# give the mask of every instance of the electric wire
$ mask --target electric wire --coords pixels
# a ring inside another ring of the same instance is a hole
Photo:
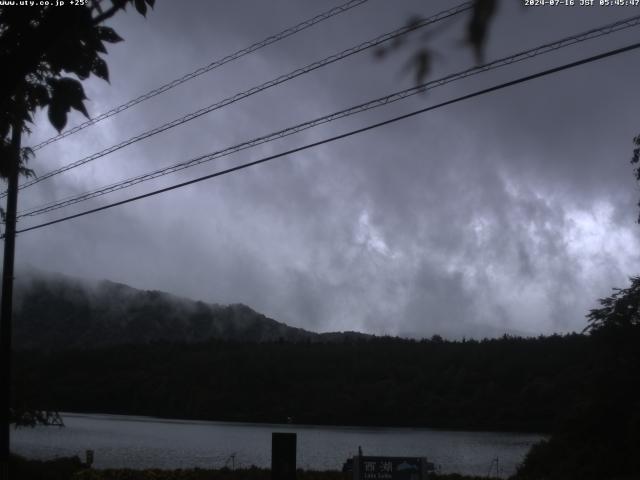
[[[313,17],[253,44],[208,64],[163,85],[82,123],[68,130],[39,143],[30,149],[36,151],[48,145],[126,110],[134,106],[169,90],[179,85],[260,49],[284,39],[339,14],[361,5],[370,0],[350,0],[345,3]]]
[[[474,75],[497,68],[509,65],[592,39],[601,37],[640,24],[640,15],[638,15],[577,34],[521,52],[478,66],[434,80],[327,115],[232,146],[163,168],[108,185],[92,191],[74,195],[20,212],[16,218],[31,217],[46,213],[142,183],[147,181],[229,155],[255,146],[291,135],[316,126],[392,103],[431,89]]]
[[[418,29],[461,13],[472,8],[473,2],[469,1],[434,15],[414,24],[408,25],[382,35],[303,67],[220,101],[126,140],[96,153],[34,178],[20,185],[20,189],[26,188],[59,174],[93,161],[135,143],[224,107],[255,94],[350,56]],[[6,196],[6,190],[0,197]]]
[[[357,129],[279,153],[210,174],[116,202],[57,219],[18,230],[15,233],[23,233],[102,211],[180,188],[261,164],[302,151],[313,148],[387,125],[440,108],[467,100],[546,76],[640,48],[640,43],[633,44],[556,67],[477,91],[434,105],[417,110]]]

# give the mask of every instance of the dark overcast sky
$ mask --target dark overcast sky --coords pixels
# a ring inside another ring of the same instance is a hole
[[[586,312],[614,286],[626,286],[628,276],[640,273],[637,191],[629,162],[633,138],[638,132],[640,53],[633,52],[475,99],[237,173],[114,209],[18,236],[17,263],[90,278],[103,278],[216,303],[240,302],[288,324],[317,331],[352,330],[398,335],[493,336],[504,332],[534,334],[582,330]],[[286,83],[21,192],[19,209],[50,201],[221,148],[413,85],[414,78],[402,69],[418,42],[381,62],[366,52]],[[336,5],[337,1],[305,0],[159,1],[146,20],[130,11],[110,23],[126,41],[108,48],[112,85],[96,80],[86,81],[89,111],[94,115]],[[170,120],[400,26],[413,14],[427,16],[454,5],[451,1],[371,0],[358,8],[202,76],[98,125],[40,150],[32,165],[41,174]],[[19,228],[119,199],[304,144],[535,71],[637,41],[638,27],[514,66],[473,77],[381,109],[330,124],[90,202],[19,224]],[[638,13],[640,8],[521,7],[518,1],[503,0],[485,54],[490,60]],[[460,46],[466,16],[461,16],[429,44],[437,51],[432,79],[474,65],[471,51]],[[27,144],[34,144],[56,133],[41,115]],[[71,125],[83,120],[73,115]]]

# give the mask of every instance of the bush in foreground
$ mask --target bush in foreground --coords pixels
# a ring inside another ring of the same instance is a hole
[[[144,470],[128,469],[108,469],[102,470],[87,468],[78,457],[64,458],[46,461],[30,460],[12,454],[10,466],[11,479],[22,480],[271,480],[271,473],[269,469],[261,469],[253,467],[248,469],[231,470],[226,468],[214,470],[210,469],[185,469],[171,470],[149,469]],[[298,470],[297,480],[351,480],[351,475],[338,471],[310,471]],[[457,474],[449,474],[443,475],[431,474],[429,480],[486,480],[486,478],[465,476]]]
[[[75,474],[86,468],[81,462],[78,457],[63,458],[45,461],[31,460],[15,455],[11,455],[10,459],[9,468],[10,478],[18,480],[71,480]]]
[[[217,470],[194,469],[178,470],[160,470],[156,469],[140,470],[123,469],[115,470],[87,470],[77,473],[72,480],[271,480],[271,472],[267,469],[250,468],[252,469],[236,470],[223,469]],[[308,471],[298,470],[297,480],[351,480],[351,475],[337,471]],[[456,474],[440,475],[433,474],[429,478],[435,480],[486,480],[486,478],[476,477],[469,477]]]

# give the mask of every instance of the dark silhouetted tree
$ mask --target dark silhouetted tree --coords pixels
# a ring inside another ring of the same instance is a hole
[[[611,296],[600,299],[600,308],[592,309],[587,316],[589,323],[587,329],[592,346],[589,352],[594,363],[587,387],[582,391],[578,401],[565,414],[565,419],[549,440],[536,445],[527,456],[516,478],[520,480],[587,480],[640,478],[640,400],[637,394],[637,387],[640,381],[640,277],[632,277],[630,287],[623,289],[616,288]]]
[[[49,121],[59,132],[65,127],[69,110],[74,109],[88,116],[84,102],[86,98],[81,82],[92,74],[107,81],[109,77],[107,65],[101,55],[106,54],[105,43],[114,43],[122,40],[112,28],[102,24],[131,3],[140,14],[145,15],[148,7],[153,7],[155,0],[112,0],[108,3],[92,0],[79,5],[53,6],[5,6],[0,9],[0,65],[4,66],[0,79],[0,177],[7,180],[7,206],[3,216],[5,221],[2,296],[0,315],[0,479],[8,478],[9,422],[21,419],[11,418],[10,407],[12,292],[18,181],[19,174],[33,174],[25,165],[32,152],[21,147],[22,134],[27,133],[38,109],[47,109]],[[48,417],[32,412],[28,418],[36,420]]]
[[[635,147],[633,151],[632,160],[631,158],[631,163],[638,166],[634,169],[634,173],[636,180],[640,182],[640,134],[633,139],[633,143]],[[640,223],[640,213],[636,222]],[[638,205],[640,208],[640,201]]]
[[[597,333],[607,330],[615,330],[623,333],[627,333],[633,329],[640,327],[640,276],[630,278],[631,286],[624,289],[614,288],[615,293],[606,298],[600,299],[601,308],[592,309],[587,316],[589,323],[585,330],[593,333]]]

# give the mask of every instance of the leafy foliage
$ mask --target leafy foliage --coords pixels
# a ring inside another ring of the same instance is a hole
[[[45,353],[38,351],[16,352],[16,401],[63,411],[98,412],[212,420],[271,422],[282,423],[292,416],[294,423],[310,424],[404,426],[419,426],[487,430],[552,431],[565,412],[580,399],[593,377],[593,342],[585,335],[531,339],[505,338],[480,342],[414,341],[387,338],[329,343],[287,342],[258,343],[213,341],[198,343],[174,343],[134,344],[95,349],[77,349]]]
[[[465,36],[463,42],[473,50],[477,63],[482,63],[484,58],[484,49],[488,38],[489,28],[497,10],[499,0],[474,0],[465,29]],[[431,72],[433,60],[436,56],[436,52],[424,43],[431,39],[440,30],[428,29],[421,37],[421,46],[412,53],[407,64],[406,70],[414,70],[416,85],[422,84]],[[407,41],[406,36],[401,36],[394,39],[390,45],[385,47],[378,47],[375,51],[376,57],[382,58],[406,45]],[[407,21],[406,26],[410,31],[417,28],[422,18],[418,16],[413,16]]]
[[[16,427],[34,427],[38,425],[52,425],[63,426],[63,423],[58,413],[49,411],[35,410],[27,408],[15,408],[10,411],[11,423]]]
[[[632,160],[631,158],[631,163],[636,165],[640,164],[640,134],[633,139],[633,143],[635,147],[633,151]],[[634,169],[634,173],[636,180],[640,182],[640,166],[638,166]],[[639,214],[637,221],[640,224],[640,216]],[[640,201],[638,205],[640,208]]]
[[[74,475],[86,469],[78,457],[62,458],[47,461],[29,460],[17,455],[11,455],[9,461],[9,468],[10,478],[22,480],[71,480],[76,477]]]
[[[127,343],[147,343],[157,341],[201,341],[214,338],[220,339],[252,341],[302,340],[323,341],[333,338],[340,342],[346,337],[367,337],[353,332],[346,334],[319,334],[288,326],[267,317],[242,304],[226,305],[208,304],[178,297],[163,292],[138,290],[125,285],[106,281],[89,282],[62,275],[24,272],[16,280],[14,340],[16,348],[52,350],[68,348],[89,348]]]
[[[271,480],[271,470],[252,468],[254,469],[232,470],[225,469],[221,470],[200,469],[191,469],[171,470],[149,469],[142,470],[124,469],[86,470],[77,474],[73,480],[234,480],[242,478],[248,480]],[[316,478],[343,480],[342,476],[334,474]],[[306,478],[312,480],[307,476],[298,476],[298,478]]]
[[[474,50],[478,63],[481,63],[483,59],[484,47],[487,41],[489,25],[497,10],[497,0],[475,0],[472,12],[466,28],[466,41]]]
[[[519,480],[539,479],[558,480],[588,480],[640,478],[640,400],[637,394],[637,387],[640,382],[640,322],[638,317],[640,302],[640,277],[632,277],[630,287],[623,289],[614,289],[613,295],[600,300],[601,308],[591,310],[588,316],[590,337],[593,347],[590,353],[593,357],[594,367],[591,381],[581,396],[581,400],[573,409],[548,442],[538,445],[531,451],[517,476]]]
[[[74,109],[89,117],[84,102],[86,98],[81,82],[92,74],[107,81],[109,77],[108,67],[101,55],[107,52],[105,43],[115,43],[122,40],[112,28],[100,24],[132,2],[138,12],[145,16],[148,6],[153,7],[155,0],[111,0],[111,7],[103,11],[98,2],[87,2],[86,6],[59,8],[37,7],[0,9],[0,65],[11,65],[0,77],[0,176],[6,177],[11,156],[9,136],[13,126],[18,125],[21,132],[29,132],[27,125],[33,121],[33,115],[37,109],[47,109],[50,122],[59,132],[66,126],[69,110]],[[30,170],[23,168],[28,155],[23,154],[21,160],[21,173],[28,174]]]
[[[104,42],[113,43],[122,40],[112,29],[101,24],[134,0],[110,0],[112,6],[103,12],[100,2],[88,2],[83,6],[79,5],[56,8],[32,6],[0,9],[0,64],[6,67],[0,76],[0,177],[16,182],[16,173],[31,176],[34,172],[25,166],[33,152],[29,147],[18,150],[21,134],[30,131],[28,125],[33,122],[34,113],[39,109],[48,108],[48,119],[59,132],[66,126],[69,110],[74,109],[89,117],[84,102],[86,98],[81,82],[93,74],[108,81],[108,66],[99,55],[107,53]],[[46,411],[22,408],[13,411],[11,421],[16,425],[31,425],[50,422],[54,413]],[[146,4],[153,6],[155,0],[135,0],[135,7],[142,15],[146,14]],[[15,201],[13,211],[9,212],[15,227]],[[5,256],[13,258],[13,251],[5,250]],[[5,211],[0,207],[0,217],[5,221]],[[12,322],[10,317],[3,322]]]
[[[272,480],[271,470],[254,467],[233,470],[228,468],[214,469],[204,469],[200,468],[169,470],[151,469],[97,469],[87,468],[77,457],[63,458],[48,461],[28,460],[12,454],[11,463],[11,472],[15,478],[22,480],[241,480]],[[318,471],[298,469],[295,476],[300,480],[345,480],[352,477],[340,471]],[[463,476],[456,474],[439,474],[433,473],[428,476],[432,480],[486,480],[486,477],[477,477]]]
[[[585,329],[593,333],[597,333],[606,329],[613,330],[620,330],[624,332],[640,327],[640,276],[631,277],[631,286],[624,289],[614,288],[615,293],[606,298],[600,299],[601,308],[591,310],[587,317],[589,321],[589,325]]]

